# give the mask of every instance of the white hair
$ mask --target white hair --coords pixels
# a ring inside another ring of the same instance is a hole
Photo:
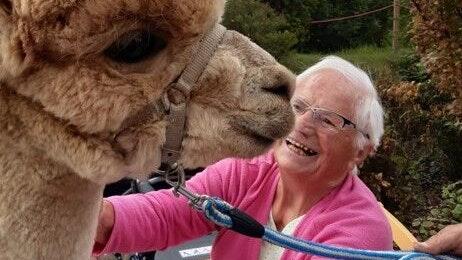
[[[337,71],[345,77],[356,87],[366,94],[360,96],[358,101],[357,99],[355,118],[354,119],[358,129],[366,133],[374,148],[375,151],[380,144],[381,138],[384,132],[383,120],[384,112],[382,107],[376,90],[370,78],[367,73],[353,65],[353,64],[337,56],[327,56],[319,62],[307,69],[297,77],[297,81],[305,80],[319,71],[328,69]],[[367,143],[365,139],[360,137],[360,132],[356,139],[358,147],[362,148]]]

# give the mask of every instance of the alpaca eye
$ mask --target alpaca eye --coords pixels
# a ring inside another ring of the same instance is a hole
[[[147,58],[163,50],[166,46],[166,42],[159,37],[147,31],[134,31],[136,32],[131,32],[124,35],[103,52],[104,54],[111,59],[117,62],[124,63],[136,63],[142,61]]]

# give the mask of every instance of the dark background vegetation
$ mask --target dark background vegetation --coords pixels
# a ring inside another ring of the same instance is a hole
[[[410,14],[411,2],[403,0],[400,18],[399,50],[391,50],[391,41],[393,12],[391,8],[365,16],[341,21],[317,24],[312,22],[331,18],[355,15],[392,4],[393,0],[229,0],[224,24],[230,28],[246,34],[296,73],[300,72],[326,55],[333,54],[343,57],[369,72],[377,86],[386,112],[385,133],[381,146],[375,157],[369,159],[362,169],[360,176],[374,192],[380,201],[419,238],[423,239],[435,233],[445,225],[462,221],[462,124],[460,115],[451,110],[451,106],[458,98],[454,90],[461,87],[456,81],[445,81],[440,79],[457,78],[457,73],[462,70],[462,51],[457,43],[462,31],[460,20],[461,6],[454,0],[443,0],[432,6],[423,1],[421,13],[427,12],[427,19],[436,19],[429,22],[436,25],[438,21],[453,28],[454,33],[447,29],[448,34],[435,38],[430,29]],[[451,57],[440,56],[437,65],[450,58],[449,68],[434,69],[447,74],[431,75],[427,72],[433,69],[427,53],[435,53],[434,47],[442,49],[456,48],[455,53],[461,54],[458,60],[455,54]],[[449,18],[442,19],[441,15]]]

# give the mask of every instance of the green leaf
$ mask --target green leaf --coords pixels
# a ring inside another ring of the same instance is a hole
[[[424,221],[422,224],[422,226],[426,228],[430,228],[434,226],[434,223],[430,221],[426,220],[428,221]]]
[[[452,214],[457,220],[462,221],[462,204],[458,204],[452,211]]]
[[[439,215],[440,211],[437,209],[433,209],[430,211],[431,215],[435,216]]]

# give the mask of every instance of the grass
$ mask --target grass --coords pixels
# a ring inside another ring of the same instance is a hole
[[[392,48],[382,48],[370,46],[364,46],[353,49],[343,50],[332,54],[341,57],[353,63],[372,75],[381,74],[381,72],[388,72],[390,69],[390,62],[394,56]],[[331,54],[311,53],[292,53],[281,59],[281,62],[297,74],[298,74],[324,57]]]

